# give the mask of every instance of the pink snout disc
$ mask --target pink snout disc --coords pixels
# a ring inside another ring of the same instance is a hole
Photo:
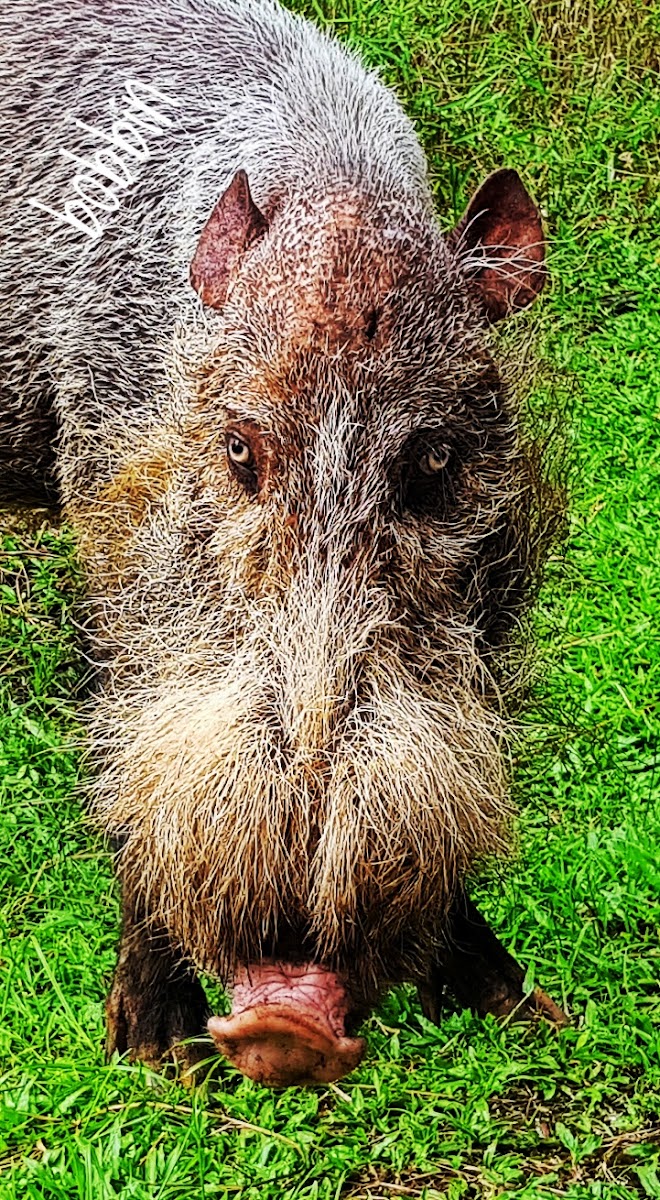
[[[358,1065],[364,1053],[364,1040],[359,1038],[337,1037],[323,1023],[283,1005],[259,1005],[236,1016],[209,1018],[208,1027],[217,1048],[242,1073],[256,1081],[275,1087],[326,1083],[340,1079]]]
[[[329,1083],[343,1077],[358,1065],[364,1053],[364,1039],[344,1036],[344,1019],[348,1003],[345,988],[335,973],[317,964],[299,964],[265,961],[258,964],[240,968],[234,981],[233,992],[233,1011],[228,1017],[210,1017],[208,1028],[218,1050],[241,1072],[256,1081],[275,1087]]]

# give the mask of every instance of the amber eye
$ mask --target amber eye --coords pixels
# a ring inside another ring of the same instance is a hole
[[[420,459],[419,465],[421,470],[428,475],[433,475],[443,470],[448,463],[450,452],[446,446],[438,446],[425,452]]]
[[[229,434],[227,441],[227,453],[231,462],[240,467],[247,467],[251,465],[252,453],[248,443],[235,434]]]
[[[258,490],[259,482],[257,466],[250,443],[241,434],[230,431],[227,433],[226,444],[228,462],[234,476],[250,494],[255,494]]]
[[[396,495],[399,510],[426,517],[446,518],[457,500],[460,473],[460,463],[456,449],[441,440],[439,431],[431,430],[412,435],[409,443],[403,449],[399,466]]]

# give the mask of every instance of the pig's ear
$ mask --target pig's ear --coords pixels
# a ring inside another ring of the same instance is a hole
[[[465,271],[479,290],[489,319],[494,322],[519,309],[529,306],[543,288],[546,279],[544,238],[540,215],[516,172],[510,169],[501,169],[490,175],[474,195],[464,215],[449,237],[450,246],[458,255]]]
[[[252,199],[245,170],[239,170],[229,186],[217,202],[202,232],[190,269],[190,280],[194,289],[198,292],[204,304],[216,309],[221,309],[225,301],[231,276],[245,250],[267,230],[267,221]]]

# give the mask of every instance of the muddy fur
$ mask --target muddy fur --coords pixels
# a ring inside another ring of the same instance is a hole
[[[91,0],[18,0],[0,18],[0,43],[12,62],[24,63],[22,102],[4,98],[0,145],[25,146],[24,174],[13,181],[0,297],[12,400],[23,396],[22,440],[36,430],[36,406],[57,418],[57,481],[64,509],[77,530],[89,582],[91,635],[101,674],[89,721],[96,817],[123,844],[118,869],[154,925],[199,967],[230,977],[236,963],[279,952],[317,958],[347,973],[363,1002],[392,980],[424,976],[456,885],[477,860],[503,849],[510,814],[505,773],[507,649],[554,525],[554,502],[518,432],[516,406],[493,362],[488,326],[468,237],[444,238],[433,215],[421,149],[395,98],[344,49],[270,3],[188,0],[115,6]],[[78,136],[65,113],[102,125],[103,102],[131,76],[153,84],[177,102],[159,107],[173,122],[150,146],[152,156],[97,242],[87,246],[63,228],[45,246],[40,215],[24,206],[28,192],[60,205],[72,168],[47,147],[74,146]],[[188,268],[208,212],[241,166],[268,228],[241,259],[221,311],[204,308],[188,283]],[[251,493],[228,467],[226,437],[234,429],[249,437],[259,459],[259,488]],[[42,50],[57,36],[70,50],[47,66],[48,87],[36,87]],[[10,125],[20,108],[21,129],[47,131],[46,146],[37,155]],[[0,463],[18,477],[17,434],[0,445]],[[446,463],[433,479],[419,472],[429,450]],[[140,44],[149,39],[149,70]]]

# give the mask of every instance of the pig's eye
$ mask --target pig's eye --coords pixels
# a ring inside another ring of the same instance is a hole
[[[230,465],[238,479],[243,483],[248,490],[255,491],[258,483],[257,469],[251,447],[245,439],[237,434],[229,432],[227,436],[227,455]]]
[[[228,439],[227,448],[229,458],[236,466],[249,466],[252,456],[249,444],[238,437],[230,434]]]
[[[458,462],[452,448],[437,440],[430,434],[427,438],[418,436],[406,447],[402,459],[396,494],[396,501],[399,511],[422,515],[442,517],[447,515],[455,503],[456,497]]]
[[[432,476],[443,470],[446,466],[449,460],[450,454],[449,448],[445,446],[438,446],[437,448],[428,450],[420,457],[419,464],[421,470],[424,474]]]

